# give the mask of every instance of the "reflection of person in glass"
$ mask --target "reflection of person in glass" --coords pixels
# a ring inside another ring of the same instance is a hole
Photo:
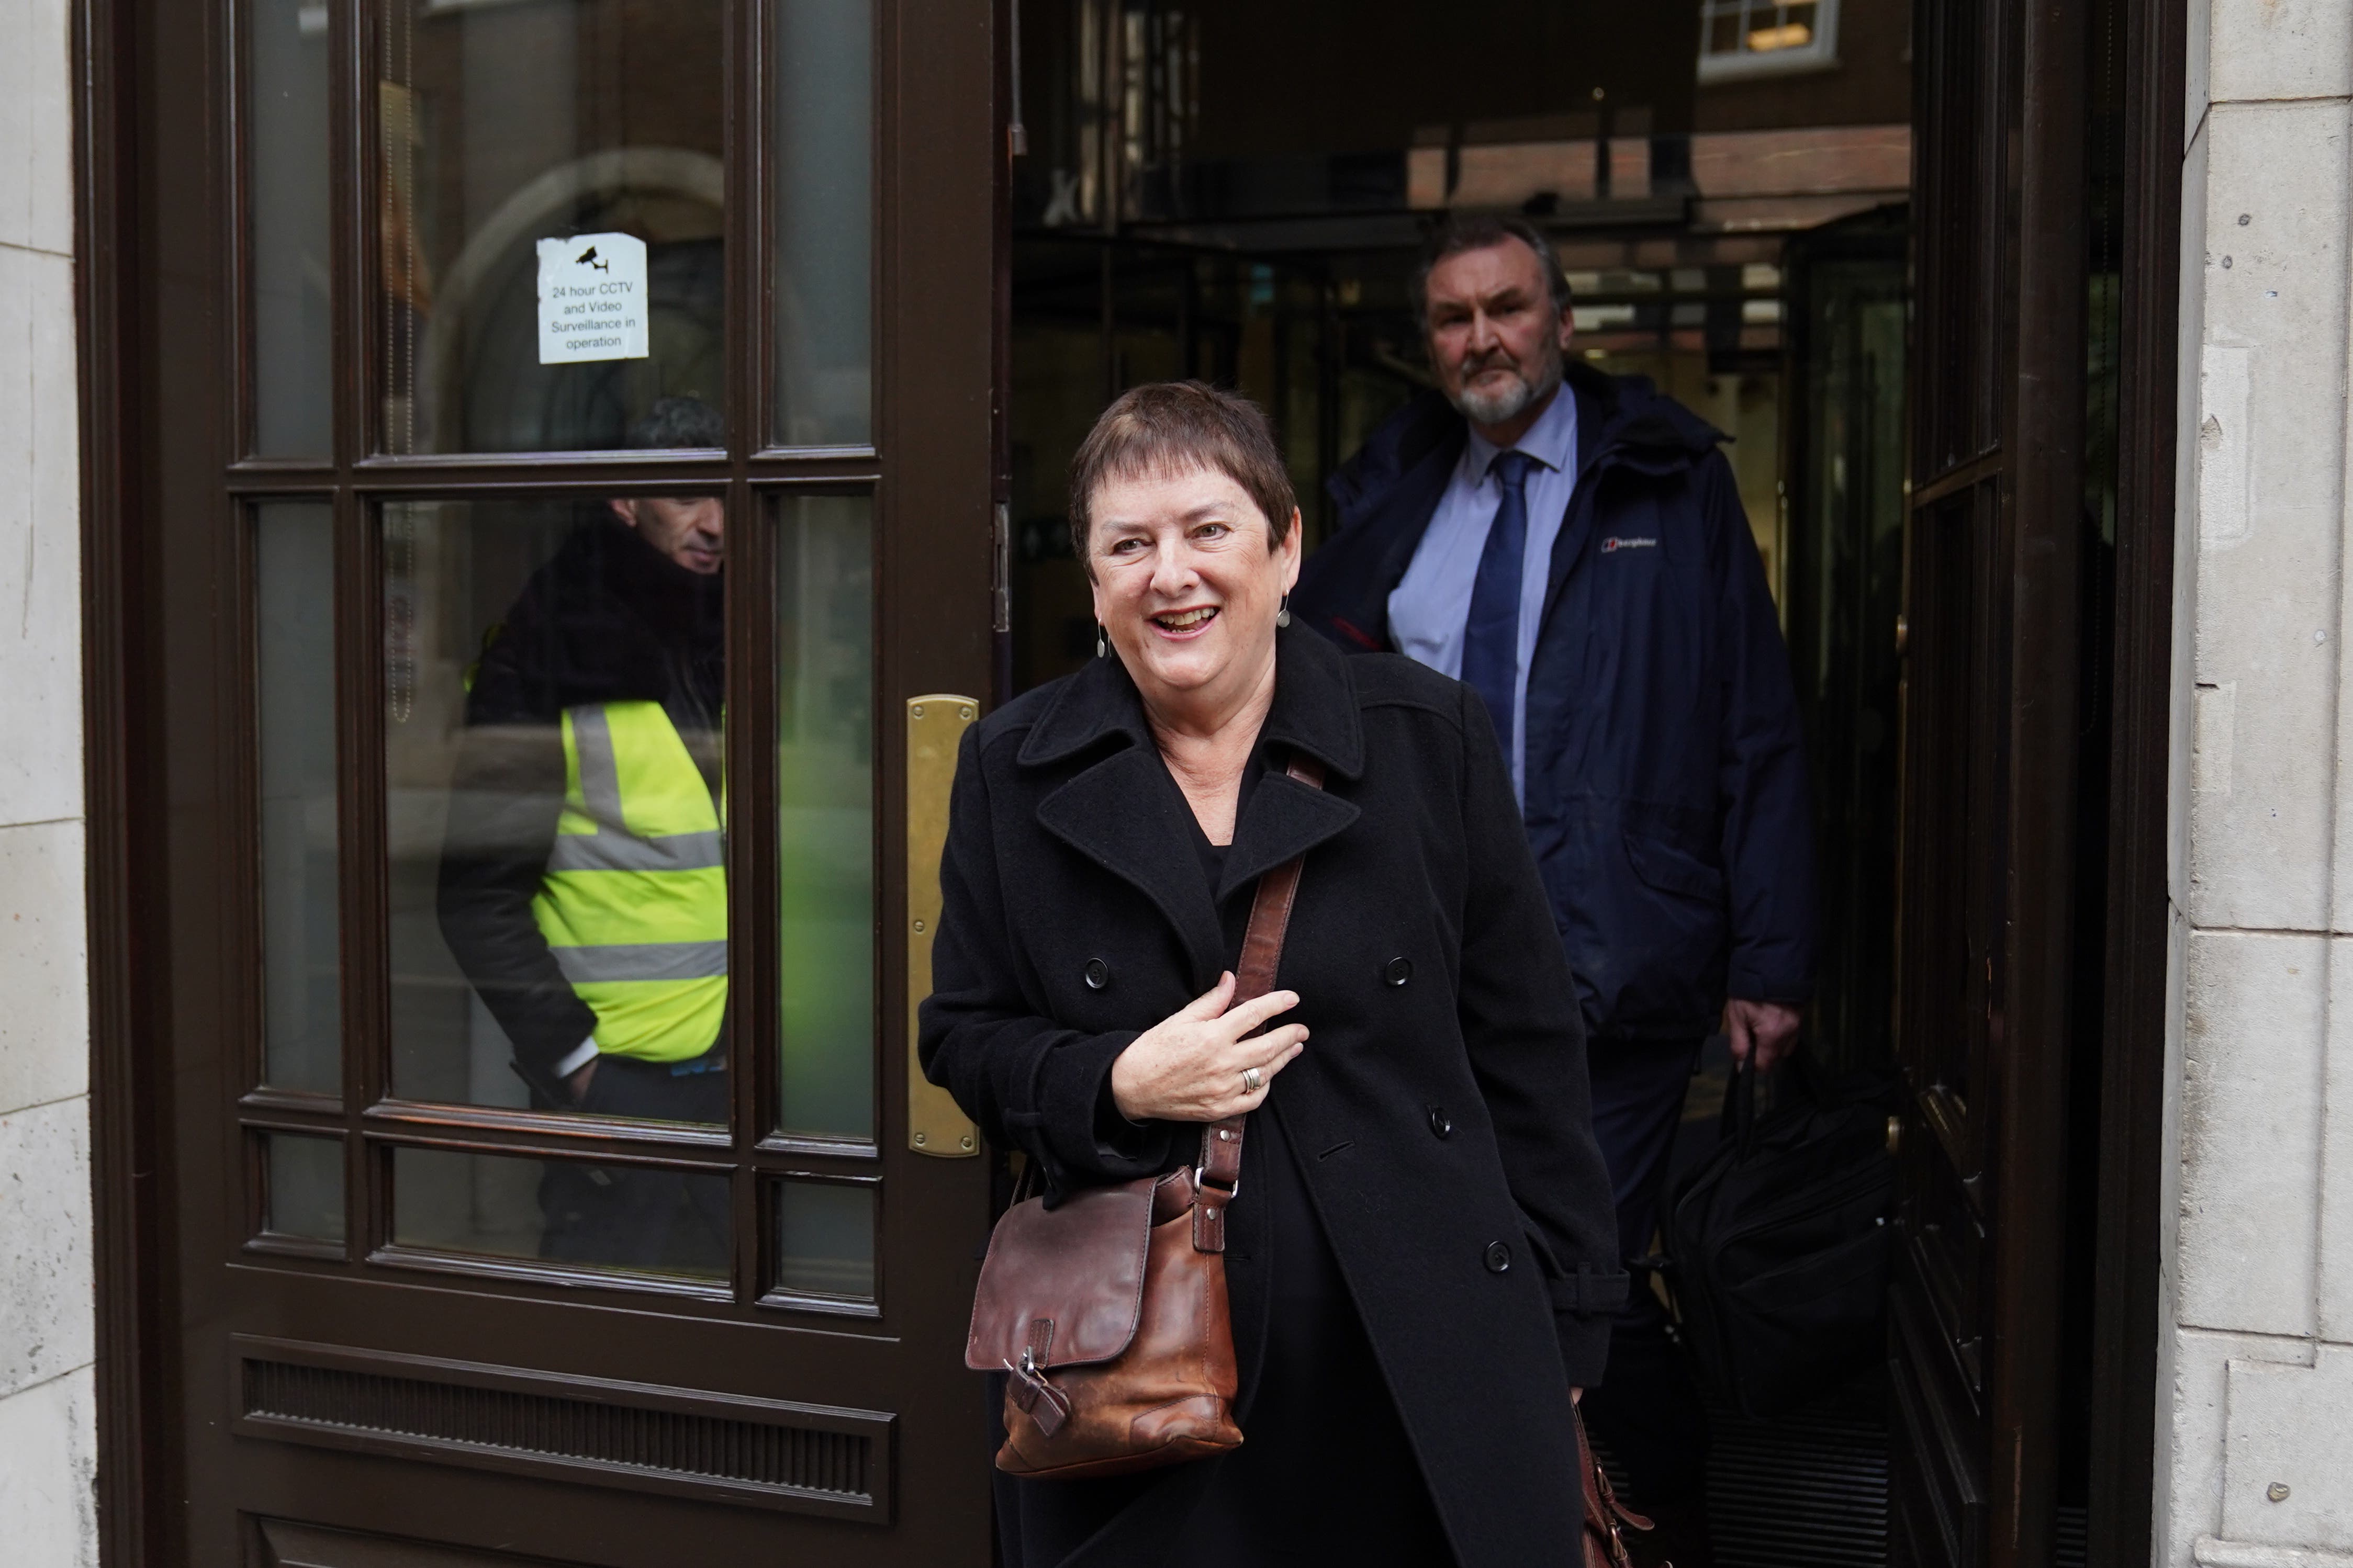
[[[664,1121],[726,1121],[727,939],[720,731],[724,687],[723,504],[717,498],[628,498],[610,500],[534,573],[487,643],[470,683],[439,879],[438,919],[452,953],[512,1045],[514,1065],[538,1107]],[[545,1257],[643,1268],[724,1268],[725,1214],[706,1211],[712,1184],[664,1171],[552,1162],[541,1189]],[[723,443],[716,412],[691,397],[663,398],[629,433],[632,447],[712,447]]]

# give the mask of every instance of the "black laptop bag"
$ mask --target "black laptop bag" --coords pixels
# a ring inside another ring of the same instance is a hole
[[[1699,1376],[1717,1397],[1750,1416],[1766,1416],[1800,1405],[1883,1354],[1883,1301],[1894,1237],[1891,1216],[1895,1179],[1889,1119],[1901,1101],[1894,1080],[1877,1076],[1812,1095],[1757,1119],[1754,1071],[1738,1066],[1727,1091],[1723,1143],[1677,1189],[1667,1209],[1664,1272]]]

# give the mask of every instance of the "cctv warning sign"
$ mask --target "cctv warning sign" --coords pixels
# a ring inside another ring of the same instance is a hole
[[[642,239],[615,232],[537,241],[539,362],[547,365],[649,356],[647,248]]]

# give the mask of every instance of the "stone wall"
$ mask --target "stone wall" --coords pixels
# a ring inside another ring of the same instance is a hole
[[[16,1568],[83,1568],[95,1563],[94,1360],[79,635],[79,449],[74,292],[71,76],[68,0],[0,0],[0,1557]]]
[[[2353,1567],[2353,601],[2347,594],[2348,94],[2353,94],[2353,0],[2192,0],[2184,170],[2181,475],[2172,872],[2176,986],[2168,1103],[2178,1161],[2168,1198],[2157,1493],[2158,1558],[2168,1568]]]

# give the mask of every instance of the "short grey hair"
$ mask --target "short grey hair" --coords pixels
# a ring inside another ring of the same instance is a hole
[[[1453,255],[1489,247],[1508,240],[1516,240],[1527,247],[1535,256],[1545,275],[1555,310],[1565,317],[1571,308],[1571,289],[1550,240],[1541,230],[1523,217],[1509,213],[1472,212],[1446,214],[1425,236],[1421,255],[1411,280],[1411,298],[1417,320],[1428,330],[1427,284],[1437,265]]]
[[[1225,475],[1241,488],[1267,521],[1270,551],[1282,547],[1298,506],[1288,469],[1263,411],[1246,397],[1197,380],[1142,384],[1128,391],[1104,410],[1071,460],[1069,516],[1073,551],[1092,577],[1088,543],[1095,492],[1111,478],[1177,475],[1197,468]]]
[[[629,427],[625,440],[630,449],[650,450],[723,447],[726,444],[724,422],[718,411],[701,399],[691,395],[669,395],[657,400],[647,413]]]

